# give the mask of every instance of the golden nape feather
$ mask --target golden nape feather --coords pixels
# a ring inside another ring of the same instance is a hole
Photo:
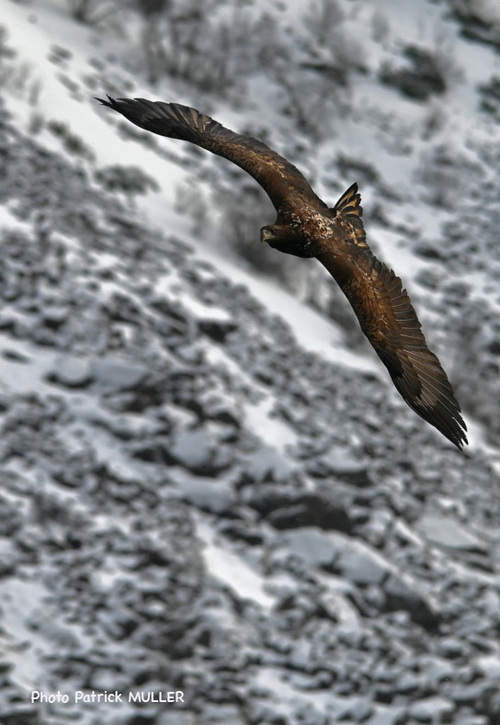
[[[418,318],[407,294],[395,273],[377,259],[367,244],[357,183],[353,184],[342,196],[333,208],[329,208],[315,193],[301,172],[290,162],[257,139],[236,133],[195,109],[175,103],[154,102],[144,99],[114,99],[108,96],[107,100],[97,99],[104,105],[116,111],[142,129],[174,139],[185,140],[233,162],[253,177],[268,194],[277,212],[276,222],[263,227],[261,238],[280,251],[302,257],[315,257],[326,267],[343,291],[358,318],[361,328],[389,372],[396,388],[410,407],[460,449],[467,443],[465,423],[451,385],[436,355],[428,349]]]

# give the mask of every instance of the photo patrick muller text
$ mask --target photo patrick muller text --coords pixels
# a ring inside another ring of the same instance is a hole
[[[67,704],[71,702],[76,704],[81,703],[119,703],[126,702],[139,704],[148,703],[168,703],[172,704],[179,703],[184,703],[184,691],[131,691],[123,693],[117,691],[111,692],[106,691],[102,692],[88,691],[84,691],[78,690],[71,694],[61,693],[59,690],[55,693],[48,693],[41,691],[31,691],[31,703],[56,703]]]

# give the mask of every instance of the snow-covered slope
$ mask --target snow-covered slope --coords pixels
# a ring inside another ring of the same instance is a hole
[[[499,572],[499,343],[498,164],[500,73],[494,5],[458,2],[259,2],[169,3],[164,16],[147,21],[127,2],[95,24],[75,22],[62,0],[2,4],[0,159],[1,308],[0,313],[0,500],[1,722],[224,723],[495,723],[500,719]],[[224,162],[183,144],[144,136],[98,106],[91,98],[107,92],[181,101],[197,106],[235,129],[255,132],[294,160],[331,202],[354,179],[361,183],[369,241],[406,281],[430,341],[451,374],[469,426],[471,445],[462,455],[404,406],[321,269],[263,255],[257,229],[273,217],[249,179]],[[129,704],[128,693],[183,691],[184,703]],[[74,692],[116,692],[124,702],[74,701]],[[68,694],[69,703],[31,703],[31,691]],[[231,210],[237,203],[248,225],[236,228]],[[285,285],[271,275],[286,266]],[[96,20],[103,3],[88,3]],[[183,63],[167,55],[176,46]],[[159,73],[159,57],[171,73]],[[258,251],[247,252],[248,236]]]

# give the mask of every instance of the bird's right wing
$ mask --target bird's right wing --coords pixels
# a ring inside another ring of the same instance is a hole
[[[130,121],[141,128],[166,137],[188,141],[231,161],[251,175],[265,190],[277,210],[284,205],[292,205],[299,200],[321,209],[326,209],[326,205],[320,201],[303,175],[295,166],[262,142],[252,137],[235,133],[208,116],[202,114],[195,109],[175,103],[155,102],[140,98],[132,99],[114,99],[108,96],[108,100],[98,99],[102,104],[120,113]]]

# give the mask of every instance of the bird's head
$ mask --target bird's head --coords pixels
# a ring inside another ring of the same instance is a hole
[[[276,225],[271,225],[273,224],[262,227],[260,231],[260,238],[262,243],[266,242],[270,244],[274,240],[275,240],[277,236],[275,226]]]
[[[315,251],[312,248],[304,239],[294,226],[286,224],[275,223],[262,227],[260,234],[261,242],[269,244],[270,247],[287,254],[300,257],[310,257],[315,255]]]
[[[272,247],[286,252],[286,246],[295,236],[293,228],[286,224],[277,223],[267,225],[261,228],[260,233],[260,238],[262,243],[267,243]]]

